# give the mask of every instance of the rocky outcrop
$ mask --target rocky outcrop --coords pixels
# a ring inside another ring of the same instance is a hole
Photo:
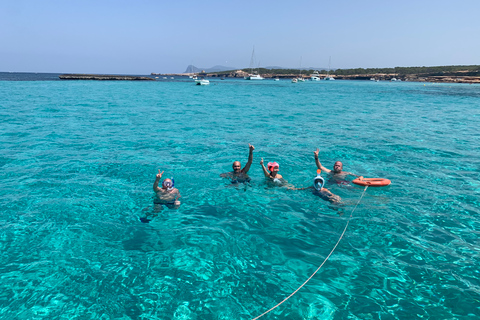
[[[154,78],[146,77],[132,76],[112,75],[106,75],[84,74],[63,74],[58,77],[63,80],[122,80],[135,81],[140,80],[155,81],[155,79]]]

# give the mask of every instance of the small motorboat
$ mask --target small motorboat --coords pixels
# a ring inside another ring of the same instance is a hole
[[[196,85],[208,85],[210,84],[209,80],[205,79],[198,79],[196,80],[195,81]]]

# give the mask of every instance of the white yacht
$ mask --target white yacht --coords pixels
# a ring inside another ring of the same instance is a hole
[[[196,85],[208,85],[210,84],[209,80],[205,79],[196,79],[195,82]]]
[[[250,74],[246,77],[244,78],[247,80],[264,80],[264,78],[258,74]]]
[[[312,75],[311,73],[310,80],[313,81],[320,81],[320,79],[318,71],[314,71]]]

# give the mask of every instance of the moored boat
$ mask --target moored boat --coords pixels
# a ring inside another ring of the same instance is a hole
[[[264,80],[264,78],[258,74],[250,74],[246,77],[244,78],[247,80]]]
[[[209,80],[205,79],[196,79],[195,81],[196,85],[208,85],[210,84]]]
[[[320,81],[320,78],[319,73],[316,69],[313,73],[312,75],[311,73],[310,80],[313,81]]]

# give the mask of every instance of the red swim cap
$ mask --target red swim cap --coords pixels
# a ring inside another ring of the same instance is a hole
[[[279,168],[279,164],[276,162],[269,162],[267,165],[269,171],[272,171],[274,167],[275,167]]]

